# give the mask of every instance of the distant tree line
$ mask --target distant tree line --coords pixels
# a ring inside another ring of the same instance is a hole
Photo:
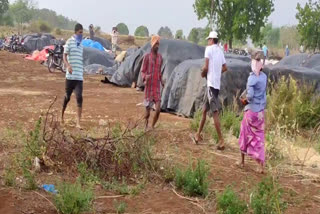
[[[43,30],[48,31],[54,28],[61,29],[72,30],[77,22],[66,17],[61,15],[58,15],[55,11],[47,9],[38,9],[34,1],[32,0],[17,0],[11,4],[6,0],[0,0],[0,25],[11,26],[17,26],[21,31],[24,26],[29,26],[34,30],[35,26],[39,26],[39,30]]]

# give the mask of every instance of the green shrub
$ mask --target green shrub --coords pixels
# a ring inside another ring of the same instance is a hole
[[[266,153],[269,161],[267,162],[272,164],[273,162],[277,163],[279,161],[283,160],[284,157],[281,151],[277,145],[274,134],[271,132],[270,132],[266,134]]]
[[[254,214],[263,214],[282,213],[286,208],[286,203],[282,201],[282,190],[279,186],[277,182],[271,177],[268,177],[259,183],[251,195],[251,204],[250,202],[251,207],[254,212]]]
[[[217,205],[218,211],[222,214],[240,214],[247,213],[248,209],[246,203],[247,202],[242,201],[239,197],[233,190],[229,185],[222,194],[218,194],[217,199]]]
[[[62,35],[62,32],[60,28],[56,28],[55,33],[57,35]]]
[[[4,182],[6,186],[13,187],[16,185],[16,174],[14,170],[10,168],[6,168],[5,170],[4,177]]]
[[[271,88],[270,92],[268,95],[268,113],[267,117],[270,124],[276,125],[282,130],[289,133],[296,133],[298,128],[313,128],[320,123],[320,97],[314,95],[312,88],[306,86],[302,86],[298,87],[296,81],[290,77],[287,81],[283,76],[275,86]]]
[[[127,209],[127,204],[124,202],[117,203],[117,201],[114,205],[116,209],[116,213],[119,214],[125,213],[126,207]]]
[[[34,21],[30,24],[29,29],[31,32],[36,33],[49,33],[53,30],[52,29],[48,23],[40,20],[36,21]]]
[[[42,138],[41,126],[42,122],[42,118],[39,118],[37,122],[36,123],[34,130],[30,131],[29,135],[26,141],[24,151],[26,157],[32,160],[32,159],[36,157],[40,158],[45,151],[46,150],[45,145],[45,143]]]
[[[231,108],[226,108],[220,115],[220,117],[221,127],[223,131],[228,131],[232,130],[232,134],[236,137],[239,137],[240,133],[240,128],[242,117],[238,116],[236,111],[231,110]],[[208,116],[204,127],[203,132],[210,135],[212,139],[216,142],[218,142],[218,135],[216,130],[214,126],[214,124],[211,124],[212,118]],[[196,111],[193,118],[190,123],[190,126],[191,130],[196,131],[194,132],[198,131],[202,117],[202,110],[197,110],[199,111]]]
[[[52,29],[48,23],[46,22],[40,22],[39,26],[40,32],[49,33],[53,30]]]
[[[186,195],[193,196],[206,196],[208,193],[208,175],[209,169],[206,163],[202,160],[198,160],[197,164],[195,169],[194,170],[191,163],[188,168],[184,171],[179,169],[176,170],[175,177],[175,183],[178,189],[179,189],[183,190]]]
[[[240,129],[242,117],[240,117],[238,116],[236,111],[234,111],[230,108],[228,108],[224,110],[220,116],[221,124],[223,129],[226,131],[232,130],[232,134],[236,137],[239,137],[240,133]]]
[[[99,177],[95,175],[93,171],[89,169],[88,168],[87,164],[82,162],[83,163],[78,164],[77,169],[79,174],[78,181],[83,185],[88,185],[90,186],[99,183],[100,181]]]
[[[90,188],[84,189],[78,182],[73,184],[67,183],[63,183],[57,187],[58,191],[58,193],[55,197],[55,204],[57,208],[61,213],[66,214],[78,214],[82,212],[91,211],[92,209],[92,204],[94,197],[93,192]]]
[[[107,190],[111,190],[117,192],[118,194],[125,195],[138,195],[144,188],[144,183],[140,183],[140,184],[133,186],[129,186],[124,179],[121,183],[116,180],[111,181],[113,182],[106,182],[102,183],[102,186]]]
[[[39,187],[37,187],[36,178],[36,173],[28,169],[23,169],[23,176],[26,182],[26,184],[25,189],[30,190],[35,190]]]

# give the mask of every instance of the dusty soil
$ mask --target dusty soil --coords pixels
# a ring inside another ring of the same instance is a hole
[[[64,93],[64,74],[59,72],[49,73],[47,69],[38,63],[24,60],[22,55],[16,55],[0,51],[0,130],[7,128],[14,128],[20,125],[26,130],[32,128],[35,122],[47,109],[51,101],[57,96],[57,101],[53,108],[59,113]],[[245,169],[239,169],[233,165],[239,156],[236,138],[228,137],[228,149],[222,153],[216,151],[209,138],[204,144],[198,146],[193,144],[190,139],[189,120],[168,114],[162,114],[155,134],[159,140],[156,145],[158,155],[174,160],[174,162],[186,164],[190,160],[195,160],[199,158],[205,159],[210,167],[210,191],[222,191],[227,185],[233,185],[237,191],[244,199],[248,200],[248,193],[253,186],[266,175],[259,175],[254,172],[255,167],[253,162],[249,161]],[[129,120],[137,120],[143,116],[143,108],[137,104],[141,103],[143,97],[142,93],[130,88],[121,88],[100,83],[102,76],[86,76],[84,86],[83,122],[84,132],[93,128],[101,128],[105,122],[115,122],[120,121],[124,123]],[[175,194],[170,185],[162,183],[149,183],[138,196],[128,196],[116,199],[120,201],[125,201],[128,206],[126,212],[131,213],[203,213],[202,209]],[[317,178],[310,178],[284,169],[279,175],[279,180],[285,191],[285,198],[288,203],[287,214],[315,213],[320,213],[320,185]],[[0,213],[8,214],[15,213],[45,213],[50,214],[56,213],[55,209],[42,195],[52,201],[52,196],[42,191],[26,191],[0,186]],[[115,213],[114,204],[114,199],[99,199],[95,201],[95,213]],[[76,108],[76,104],[73,96],[66,113],[67,129],[74,131]],[[53,182],[63,175],[41,173],[38,183],[42,184],[46,182]],[[200,199],[200,203],[210,214],[215,212],[215,202],[213,198],[206,201]],[[0,150],[0,171],[4,171],[5,157],[12,152],[5,148]],[[98,196],[116,194],[100,190]]]

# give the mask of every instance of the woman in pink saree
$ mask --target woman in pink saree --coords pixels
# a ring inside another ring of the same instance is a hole
[[[247,155],[255,160],[258,164],[258,173],[264,173],[265,155],[265,135],[264,131],[265,127],[265,115],[264,111],[266,104],[266,99],[267,77],[262,71],[263,65],[259,57],[257,55],[252,61],[252,72],[249,76],[247,86],[247,91],[246,98],[241,101],[246,104],[244,112],[244,116],[241,125],[239,143],[241,154],[241,162],[237,164],[241,167],[244,167],[245,161],[245,155]]]

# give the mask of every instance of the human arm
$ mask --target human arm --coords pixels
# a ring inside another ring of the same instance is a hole
[[[209,64],[209,58],[206,58],[205,60],[205,64],[201,70],[203,72],[201,74],[202,78],[206,78],[207,76]]]
[[[70,53],[70,44],[69,40],[68,40],[65,46],[64,51],[63,58],[64,64],[65,64],[67,68],[69,73],[72,74],[73,71],[71,66],[69,62],[68,61],[68,56]]]
[[[150,77],[150,75],[147,75],[147,70],[149,61],[147,55],[146,56],[145,55],[142,63],[141,70],[142,79],[144,83],[145,85]]]
[[[222,69],[222,73],[226,72],[227,71],[228,71],[227,65],[225,64],[223,64]]]
[[[165,79],[164,81],[161,70],[159,71],[160,79],[162,87],[164,87],[165,83]],[[163,62],[162,56],[161,58],[161,64],[160,68],[162,68]]]
[[[252,102],[254,95],[254,86],[256,85],[257,81],[255,76],[254,75],[250,75],[248,79],[247,88],[247,100],[249,103]]]
[[[222,65],[223,63],[222,68],[222,73],[227,72],[225,71],[229,71],[228,70],[226,63],[226,60],[224,55],[222,52]]]

